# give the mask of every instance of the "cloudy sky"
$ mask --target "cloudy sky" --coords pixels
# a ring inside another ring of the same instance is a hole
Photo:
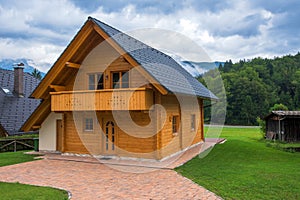
[[[125,32],[140,29],[150,28],[163,29],[177,32],[189,38],[203,48],[212,60],[219,61],[247,59],[259,56],[273,58],[271,57],[297,53],[300,49],[300,0],[277,0],[269,1],[251,0],[247,1],[235,0],[193,0],[171,1],[149,0],[93,0],[89,1],[81,0],[53,0],[49,1],[43,0],[0,0],[0,59],[9,58],[25,58],[32,59],[43,72],[47,71],[65,48],[89,16],[94,17],[115,27]]]

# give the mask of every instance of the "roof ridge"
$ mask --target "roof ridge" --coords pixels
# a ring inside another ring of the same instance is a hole
[[[88,20],[93,20],[103,24],[106,26],[108,26],[108,27],[117,31],[121,33],[126,34],[124,33],[123,32],[119,30],[104,22],[90,16],[89,15]]]
[[[157,52],[158,53],[165,54],[163,55],[169,58],[169,59],[173,59],[172,57],[165,53],[159,50],[158,49],[151,46],[128,34],[115,28],[108,24],[104,22],[90,16],[88,18],[89,20],[93,20],[98,22],[118,32],[118,34],[122,34],[127,36],[134,40],[139,42],[144,46],[147,48],[148,48]],[[115,36],[111,36],[111,35],[109,36],[113,38]]]
[[[14,71],[10,69],[5,69],[1,67],[0,66],[0,70],[10,71]]]

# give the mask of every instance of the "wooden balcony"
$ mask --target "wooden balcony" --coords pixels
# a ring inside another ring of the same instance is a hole
[[[99,111],[120,110],[149,110],[153,103],[153,91],[149,89],[142,88],[134,89],[127,88],[125,89],[109,89],[101,90],[69,91],[55,92],[51,92],[51,111],[91,111],[95,110]]]

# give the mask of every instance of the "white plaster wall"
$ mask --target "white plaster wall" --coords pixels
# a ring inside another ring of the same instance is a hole
[[[58,119],[62,119],[62,115],[61,113],[57,113],[51,112],[46,119],[42,124],[40,129],[39,132],[39,150],[44,151],[42,150],[51,151],[56,151],[56,120]]]

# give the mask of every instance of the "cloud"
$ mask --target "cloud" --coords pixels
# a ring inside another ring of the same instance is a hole
[[[44,72],[48,71],[48,70],[51,65],[58,57],[62,51],[65,47],[64,46],[60,46],[53,44],[48,44],[44,42],[35,41],[19,39],[0,39],[0,49],[4,49],[1,51],[1,55],[0,59],[7,58],[15,59],[22,58],[32,59],[37,64],[37,68],[42,71]]]
[[[206,50],[212,60],[224,60],[233,59],[238,60],[250,55],[256,55],[263,54],[263,48],[253,48],[262,45],[263,47],[268,36],[266,33],[271,26],[272,14],[262,9],[249,9],[251,6],[245,3],[239,3],[228,9],[225,7],[217,12],[211,12],[208,10],[205,12],[200,12],[191,7],[185,7],[171,14],[158,14],[154,15],[150,13],[139,13],[135,5],[128,5],[118,12],[105,13],[101,7],[93,13],[94,16],[115,27],[119,27],[124,30],[128,30],[141,29],[150,27],[175,31],[184,35],[195,41],[199,46]],[[150,41],[151,37],[156,38],[147,44],[159,48],[165,43],[166,38],[160,37],[156,35],[147,34],[139,35],[140,40],[145,41]],[[174,49],[182,48],[179,43],[175,48],[176,41],[170,41],[168,37],[167,39]],[[264,41],[259,44],[260,40]]]
[[[34,0],[32,1],[0,1],[0,49],[5,50],[0,53],[0,58],[26,58],[34,60],[37,65],[38,63],[38,69],[42,71],[47,71],[70,41],[84,22],[86,19],[86,14],[82,10],[66,0],[56,1],[42,1]]]
[[[178,32],[189,38],[207,52],[211,59],[222,61],[232,59],[236,61],[245,58],[251,58],[255,56],[269,57],[298,52],[300,44],[300,24],[299,20],[300,16],[300,4],[297,0],[285,1],[242,1],[218,0],[214,1],[204,0],[169,1],[147,0],[143,1],[135,0],[119,0],[103,1],[97,0],[90,2],[75,0],[60,0],[44,1],[34,0],[22,1],[14,0],[8,1],[0,0],[0,45],[1,51],[0,58],[14,58],[27,57],[35,61],[45,71],[47,67],[53,64],[86,20],[89,15],[97,18],[123,31],[131,31],[139,29],[155,28]],[[192,48],[182,48],[182,43],[172,40],[172,36],[167,36],[152,32],[139,34],[140,39],[158,48],[166,49],[166,40],[168,43],[167,47],[176,51],[186,53],[184,57],[196,59]]]

